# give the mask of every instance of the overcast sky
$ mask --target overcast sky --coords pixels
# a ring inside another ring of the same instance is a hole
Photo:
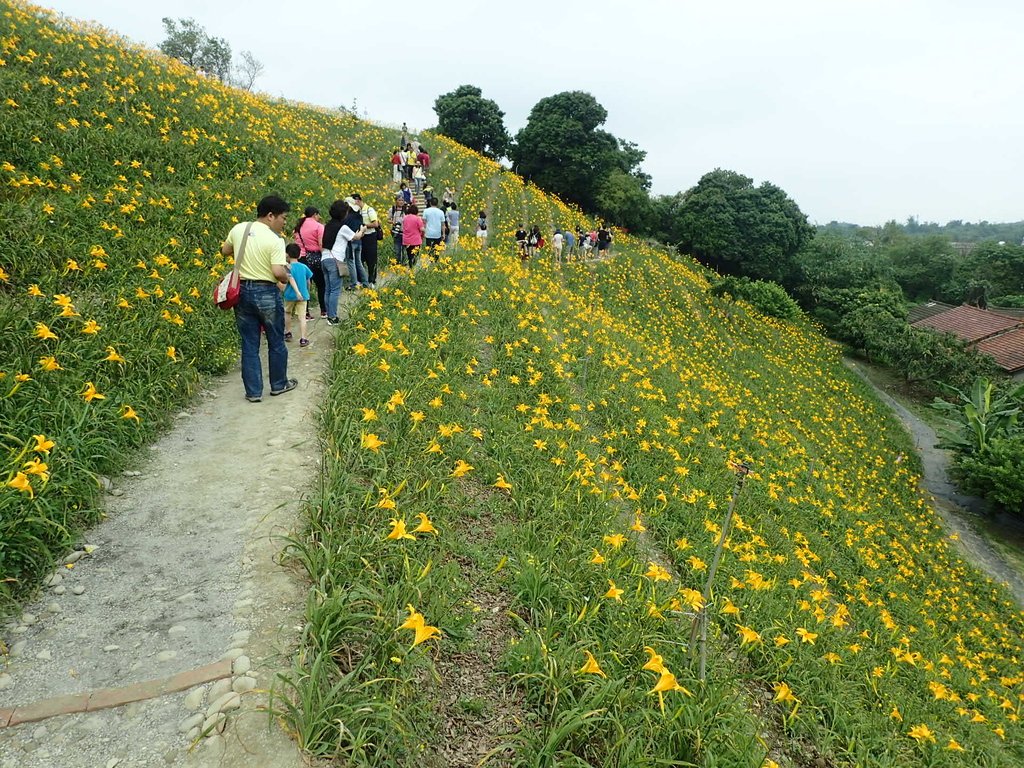
[[[477,85],[505,111],[507,127],[515,134],[539,99],[567,89],[590,91],[610,114],[604,128],[648,151],[644,169],[653,176],[653,192],[667,195],[693,186],[703,174],[719,166],[782,187],[816,224],[837,220],[873,225],[914,215],[922,221],[1016,221],[1024,218],[1024,2],[990,0],[729,1],[651,0],[550,0],[360,3],[180,0],[169,5],[128,0],[62,0],[49,5],[72,17],[90,19],[155,48],[164,37],[160,16],[194,17],[211,35],[226,38],[234,51],[251,50],[268,68],[255,89],[292,99],[330,106],[358,104],[370,119],[425,129],[437,121],[431,107],[436,96],[465,83]]]

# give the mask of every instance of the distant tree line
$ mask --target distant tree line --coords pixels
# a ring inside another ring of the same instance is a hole
[[[883,231],[898,231],[911,235],[943,235],[955,243],[972,244],[987,240],[1016,244],[1021,244],[1024,239],[1024,221],[1005,223],[995,223],[984,221],[973,223],[960,220],[952,220],[943,225],[932,222],[920,223],[916,217],[910,216],[903,225],[893,220],[880,227],[867,227],[850,223],[833,221],[821,228],[823,232],[858,236],[864,240],[873,241],[878,239]]]

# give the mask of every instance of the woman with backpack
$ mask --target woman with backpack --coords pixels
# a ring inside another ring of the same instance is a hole
[[[395,263],[400,264],[404,264],[404,248],[402,240],[403,225],[403,221],[405,213],[406,203],[403,195],[399,194],[395,196],[395,201],[388,213],[388,218],[391,234],[393,238]]]
[[[485,244],[488,234],[487,216],[486,211],[481,210],[478,217],[476,233],[476,237],[481,244]]]
[[[327,317],[326,289],[322,263],[323,238],[324,228],[319,210],[314,206],[307,206],[304,210],[304,215],[298,222],[293,230],[294,241],[300,247],[300,254],[299,261],[307,265],[313,274],[313,280],[316,287],[321,319]],[[307,309],[306,319],[312,319],[311,314]]]
[[[526,257],[531,258],[535,256],[537,251],[543,244],[543,239],[539,229],[539,226],[535,224],[531,229],[528,235],[526,243]]]

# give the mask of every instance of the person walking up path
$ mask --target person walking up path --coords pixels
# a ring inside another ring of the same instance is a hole
[[[366,282],[364,287],[376,288],[378,259],[378,247],[381,236],[381,223],[375,208],[363,202],[361,194],[356,192],[352,196],[359,204],[365,234],[361,241],[362,245],[362,259],[366,273]]]
[[[395,201],[389,211],[388,218],[391,235],[393,239],[394,255],[394,260],[395,264],[404,264],[404,254],[402,237],[403,227],[402,223],[405,215],[406,202],[403,195],[399,194],[395,196]]]
[[[414,268],[417,258],[418,252],[423,242],[425,227],[424,221],[418,214],[418,208],[415,204],[411,204],[406,207],[406,212],[402,222],[403,228],[402,240],[409,268]]]
[[[338,324],[337,310],[342,288],[341,266],[346,262],[348,245],[351,240],[362,237],[362,231],[354,231],[347,224],[351,211],[350,207],[342,200],[336,200],[329,209],[330,219],[325,227],[323,242],[325,248],[322,264],[325,277],[328,315],[327,323],[331,325]]]
[[[289,282],[284,240],[281,236],[291,206],[277,195],[269,195],[258,201],[256,222],[235,224],[220,248],[224,256],[237,256],[240,261],[239,273],[242,288],[238,303],[233,309],[240,338],[241,354],[241,372],[246,398],[251,403],[260,403],[263,396],[263,371],[260,358],[261,328],[267,337],[270,386],[270,394],[274,396],[293,390],[299,382],[287,376],[288,354],[284,339],[284,309],[279,285]]]
[[[431,255],[437,256],[442,244],[443,236],[443,229],[445,222],[445,215],[436,205],[436,198],[428,198],[427,203],[427,207],[423,214],[424,228],[424,234],[427,248],[431,250]]]
[[[448,227],[448,233],[447,246],[454,250],[459,247],[460,214],[457,204],[452,201],[446,214],[445,214]]]
[[[292,342],[293,336],[291,328],[293,319],[297,319],[300,337],[300,347],[305,347],[309,345],[308,332],[308,316],[307,309],[309,298],[309,287],[312,280],[312,274],[309,267],[299,261],[300,247],[294,243],[289,243],[286,248],[290,273],[289,281],[284,290],[283,299],[285,318],[285,342]]]
[[[300,247],[300,262],[304,264],[310,269],[316,289],[321,318],[326,318],[326,290],[323,272],[321,264],[323,247],[322,242],[324,227],[322,223],[319,209],[314,206],[307,206],[304,211],[304,215],[296,225],[293,231],[295,243]],[[311,320],[311,316],[307,311],[306,318]]]

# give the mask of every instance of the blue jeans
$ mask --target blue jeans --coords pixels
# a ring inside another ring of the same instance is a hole
[[[347,244],[346,257],[346,261],[349,269],[350,283],[350,287],[360,286],[369,287],[369,282],[364,264],[362,260],[362,243],[354,240]]]
[[[395,263],[398,264],[404,264],[404,252],[401,233],[397,235],[393,235]]]
[[[338,303],[342,287],[342,278],[340,274],[339,261],[334,258],[324,258],[321,263],[325,281],[326,307],[327,314],[329,318],[337,318],[338,314]]]
[[[287,369],[288,353],[284,338],[284,313],[281,293],[276,284],[248,281],[242,281],[239,303],[234,308],[236,325],[241,339],[241,373],[246,397],[261,397],[263,393],[263,374],[260,356],[261,328],[265,331],[268,344],[269,374],[271,391],[284,390],[288,385]]]

